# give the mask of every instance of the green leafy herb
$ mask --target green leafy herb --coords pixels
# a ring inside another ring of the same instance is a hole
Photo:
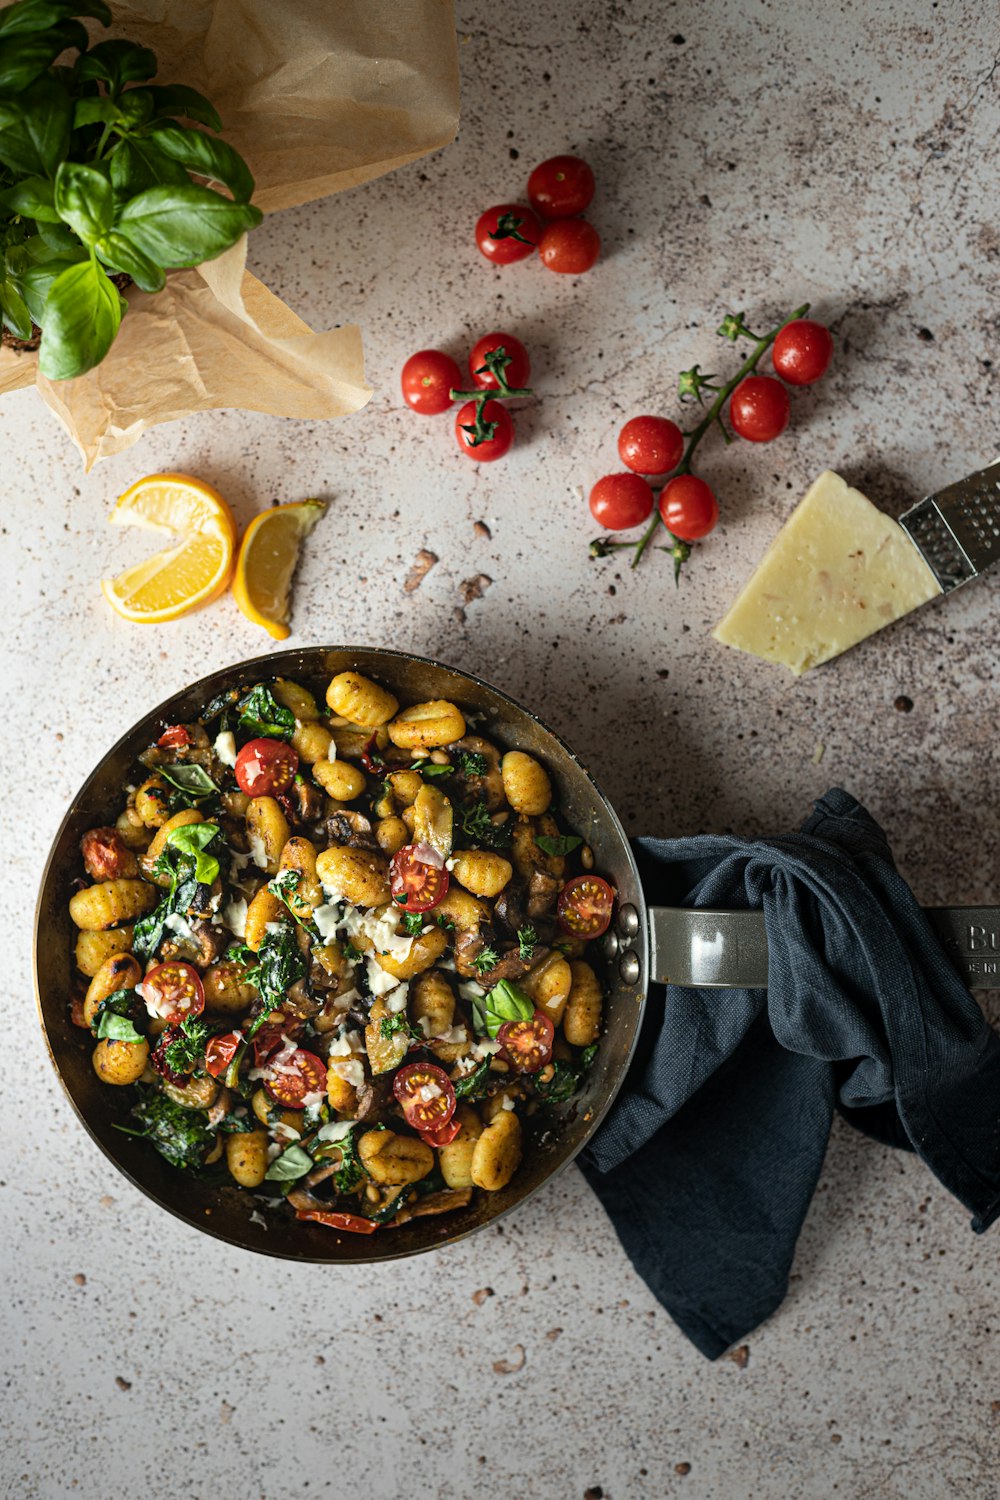
[[[463,751],[459,752],[457,760],[458,768],[463,775],[471,777],[484,777],[488,771],[488,764],[485,756],[478,752]]]
[[[402,919],[404,931],[409,935],[416,936],[422,932],[425,918],[423,914],[411,913],[405,913]]]
[[[139,962],[144,963],[156,953],[163,939],[168,917],[176,914],[186,917],[198,892],[198,883],[191,869],[174,869],[171,887],[151,913],[137,921],[133,930],[133,951]]]
[[[219,1131],[229,1134],[252,1132],[259,1127],[259,1122],[245,1108],[240,1111],[232,1111],[221,1119],[217,1127]]]
[[[406,1033],[412,1040],[424,1041],[423,1033],[412,1025],[408,1020],[404,1011],[382,1018],[379,1023],[379,1034],[382,1040],[387,1040],[399,1033]]]
[[[479,1032],[495,1038],[501,1026],[507,1022],[521,1020],[531,1020],[534,1014],[535,1006],[527,994],[511,981],[501,980],[482,997],[473,1000],[472,1005],[474,1021]]]
[[[363,957],[363,953],[347,940],[344,940],[341,945],[343,954],[346,959],[353,964],[360,962]]]
[[[257,953],[243,942],[233,942],[226,948],[225,961],[246,966],[249,969],[254,969],[257,964]]]
[[[436,913],[433,917],[434,922],[437,926],[446,931],[455,929],[455,922],[446,913]]]
[[[373,1222],[378,1225],[384,1225],[392,1220],[410,1199],[417,1195],[418,1184],[410,1183],[395,1191],[395,1196],[366,1217],[370,1217]]]
[[[597,1045],[594,1044],[582,1050],[575,1064],[562,1060],[555,1060],[552,1065],[554,1071],[552,1076],[546,1083],[540,1075],[535,1074],[532,1080],[535,1091],[548,1102],[553,1103],[563,1102],[574,1096],[579,1090],[597,1052]]]
[[[478,975],[482,975],[491,971],[500,960],[500,955],[494,947],[487,946],[473,959],[472,966]]]
[[[416,770],[426,779],[432,780],[450,775],[453,771],[453,766],[449,764],[441,764],[428,760],[423,760],[413,764],[409,769]]]
[[[139,1041],[144,1037],[137,1027],[141,1024],[145,1025],[148,1018],[143,1001],[135,989],[125,989],[114,992],[103,999],[97,1007],[91,1023],[91,1030],[99,1039],[108,1038],[125,1041]]]
[[[317,930],[311,916],[312,908],[298,893],[298,888],[301,882],[301,873],[293,869],[288,869],[281,872],[268,883],[268,889],[283,902],[296,922],[315,935]]]
[[[266,684],[257,684],[239,703],[238,727],[250,738],[261,737],[289,740],[295,729],[295,714],[277,702]]]
[[[199,884],[212,885],[220,873],[220,863],[215,854],[208,852],[217,839],[220,852],[224,843],[219,826],[214,823],[206,822],[198,824],[191,824],[174,829],[167,837],[166,847],[178,851],[181,856],[187,856],[192,863],[191,872]]]
[[[186,1016],[178,1027],[180,1034],[166,1045],[163,1052],[163,1059],[171,1072],[182,1075],[203,1074],[206,1044],[213,1031],[214,1027],[200,1016]]]
[[[474,845],[485,848],[498,850],[507,848],[510,844],[514,827],[508,822],[494,824],[484,801],[476,802],[461,804],[457,810],[460,828],[465,839]]]
[[[530,962],[538,942],[538,935],[533,926],[527,924],[518,929],[519,957],[523,962]]]
[[[492,1078],[498,1076],[491,1073],[490,1065],[491,1059],[488,1055],[478,1064],[474,1070],[453,1081],[453,1085],[456,1098],[462,1100],[473,1100],[483,1096]]]
[[[175,1104],[166,1094],[154,1087],[143,1091],[131,1112],[143,1129],[124,1132],[147,1137],[162,1156],[174,1166],[187,1170],[195,1170],[201,1167],[205,1153],[213,1138],[204,1113]]]
[[[131,1043],[141,1042],[145,1038],[136,1029],[128,1015],[118,1014],[111,1011],[105,1011],[98,1017],[96,1035],[100,1039],[109,1039]]]
[[[265,1174],[265,1180],[287,1182],[296,1181],[312,1170],[314,1163],[312,1158],[302,1145],[292,1143],[271,1163]]]
[[[535,842],[544,852],[552,856],[561,857],[570,853],[582,845],[584,839],[574,835],[556,836],[536,835]]]
[[[324,1143],[322,1154],[326,1155],[338,1149],[341,1155],[340,1164],[332,1179],[337,1194],[347,1194],[357,1187],[365,1175],[357,1152],[357,1131],[353,1130],[332,1142]]]
[[[170,765],[157,766],[157,774],[169,783],[173,789],[168,798],[171,812],[187,807],[192,807],[218,796],[219,788],[201,765],[194,763],[177,762]]]
[[[257,955],[258,963],[250,981],[256,985],[266,1012],[281,1007],[291,986],[306,977],[307,967],[306,959],[299,947],[293,925],[285,924],[278,931],[266,933]],[[262,1022],[257,1018],[245,1034],[251,1037]]]

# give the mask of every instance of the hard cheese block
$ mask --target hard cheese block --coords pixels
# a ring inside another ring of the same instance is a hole
[[[838,655],[891,622],[941,593],[941,588],[903,529],[832,471],[821,473],[776,537],[759,566],[713,634],[718,641],[783,665],[798,675]]]

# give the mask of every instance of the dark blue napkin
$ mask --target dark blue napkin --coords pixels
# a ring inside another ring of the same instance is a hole
[[[819,1176],[835,1107],[854,1126],[882,1142],[914,1151],[973,1216],[972,1229],[983,1232],[1000,1213],[1000,1041],[952,967],[909,888],[896,870],[885,834],[855,798],[836,788],[821,799],[799,833],[755,842],[727,836],[637,841],[636,851],[649,904],[764,909],[771,976],[767,990],[695,990],[653,985],[635,1061],[618,1099],[580,1163],[638,1272],[689,1339],[709,1358],[716,1358],[776,1310],[784,1297],[796,1240]]]

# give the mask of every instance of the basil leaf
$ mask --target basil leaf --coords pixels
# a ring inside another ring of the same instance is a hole
[[[158,773],[174,786],[186,792],[197,799],[212,795],[218,794],[219,789],[201,765],[195,762],[177,762],[170,765],[157,767]]]
[[[207,98],[194,89],[183,85],[150,86],[147,91],[152,98],[154,110],[157,116],[182,116],[207,126],[217,132],[222,130],[222,122],[215,108]]]
[[[559,857],[567,855],[583,844],[583,838],[574,835],[560,836],[535,835],[535,844],[549,855]]]
[[[198,884],[211,885],[221,872],[218,858],[207,852],[209,847],[220,835],[219,826],[213,823],[208,822],[199,824],[191,824],[174,829],[167,837],[166,846],[194,859],[193,875]]]
[[[454,767],[449,764],[442,765],[430,761],[414,765],[411,769],[419,771],[424,778],[431,780],[452,774]]]
[[[165,125],[152,128],[147,137],[163,155],[179,163],[190,172],[221,183],[230,189],[236,202],[248,202],[254,190],[254,179],[242,157],[227,143],[201,132],[174,125]]]
[[[126,1016],[120,1015],[110,1011],[105,1011],[100,1015],[96,1034],[99,1039],[109,1039],[131,1043],[137,1043],[144,1040],[143,1036],[136,1030],[131,1020]]]
[[[123,127],[127,130],[136,130],[142,127],[151,119],[153,112],[153,103],[147,89],[135,88],[119,95],[117,102],[122,117]]]
[[[19,0],[19,2],[0,12],[0,35],[6,36],[47,29],[72,16],[89,16],[99,20],[105,25],[109,25],[112,18],[110,9],[102,0],[67,0]]]
[[[293,712],[276,701],[267,685],[259,683],[240,701],[238,727],[251,737],[290,739],[295,729],[295,717]]]
[[[314,1161],[308,1153],[301,1145],[291,1144],[270,1165],[265,1174],[265,1180],[274,1181],[296,1181],[313,1169]]]
[[[121,141],[110,157],[110,175],[116,202],[119,207],[146,190],[157,186],[188,182],[187,175],[179,165],[164,157],[139,137]]]
[[[490,1080],[490,1066],[491,1058],[487,1056],[477,1066],[474,1070],[455,1080],[453,1085],[456,1098],[470,1100],[481,1096]]]
[[[66,47],[77,44],[82,31],[84,47],[87,35],[82,28],[74,29],[74,23],[64,22],[33,35],[5,33],[0,39],[0,91],[4,94],[18,94],[25,90],[42,75]]]
[[[26,178],[0,193],[0,201],[5,209],[16,215],[50,223],[62,222],[54,204],[52,183],[44,177],[35,176]]]
[[[33,331],[32,319],[25,301],[19,291],[9,282],[0,283],[0,320],[16,339],[31,339]]]
[[[521,1020],[531,1020],[534,1014],[535,1006],[531,999],[511,981],[501,980],[489,991],[480,1003],[485,1029],[489,1038],[495,1038],[501,1026],[507,1022]]]
[[[53,380],[75,377],[94,367],[104,358],[118,331],[122,315],[122,300],[116,288],[95,262],[89,260],[70,266],[57,277],[49,291],[44,310],[44,336],[40,351],[39,368],[42,375]]]
[[[53,284],[60,274],[70,265],[86,259],[86,252],[79,246],[78,260],[66,259],[61,257],[30,266],[20,278],[20,287],[33,321],[41,326],[45,315],[45,306],[48,294]]]
[[[59,166],[55,179],[54,202],[59,215],[81,239],[86,245],[91,245],[112,226],[114,214],[113,192],[109,180],[92,167],[65,161]]]
[[[40,262],[55,257],[69,261],[74,261],[86,258],[86,253],[75,235],[63,224],[51,225],[43,221],[37,221],[38,238],[48,254],[44,255],[39,252],[31,254],[33,259]],[[26,246],[29,250],[34,241],[27,241]]]
[[[152,78],[157,73],[157,61],[153,51],[123,39],[117,39],[98,43],[78,59],[75,68],[77,77],[84,80],[99,80],[107,83],[111,92],[116,94],[127,82],[141,82]]]
[[[74,107],[73,128],[78,129],[94,124],[113,125],[121,121],[121,113],[115,101],[106,96],[96,96],[78,100]]]
[[[73,105],[66,91],[54,79],[46,77],[39,79],[15,101],[0,100],[0,161],[18,174],[53,176],[69,150]]]
[[[142,291],[153,293],[162,290],[165,284],[165,273],[116,231],[112,231],[97,240],[95,247],[97,255],[104,264],[114,271],[128,274]]]
[[[117,227],[138,248],[156,262],[166,267],[194,266],[214,258],[234,244],[242,235],[261,221],[263,215],[255,206],[232,202],[207,188],[188,183],[147,189],[126,203],[120,214]]]

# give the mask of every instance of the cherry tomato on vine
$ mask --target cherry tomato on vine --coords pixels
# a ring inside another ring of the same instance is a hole
[[[657,475],[671,472],[679,463],[683,454],[684,439],[680,428],[672,420],[650,415],[642,415],[631,419],[623,426],[618,438],[618,450],[623,463],[638,474]]]
[[[668,481],[659,497],[659,512],[667,528],[681,540],[691,542],[708,535],[715,528],[719,513],[718,503],[712,490],[704,481],[694,475],[682,474]]]
[[[321,1094],[325,1097],[327,1082],[327,1066],[317,1055],[300,1047],[280,1062],[279,1069],[272,1076],[264,1079],[264,1087],[273,1099],[285,1108],[297,1109],[304,1108],[307,1096]],[[276,1066],[272,1058],[271,1067]]]
[[[400,1068],[393,1079],[393,1092],[402,1109],[407,1122],[415,1130],[435,1132],[448,1123],[455,1113],[456,1103],[455,1091],[446,1072],[435,1064],[416,1063]]]
[[[731,396],[729,410],[731,426],[738,435],[751,442],[768,442],[779,436],[787,426],[790,415],[790,398],[784,386],[775,377],[752,375],[741,381]]]
[[[559,220],[582,214],[593,199],[596,184],[593,172],[587,162],[573,155],[561,155],[546,160],[534,168],[528,182],[529,201],[537,213],[546,219]]]
[[[595,519],[604,529],[612,531],[623,530],[643,524],[653,512],[654,494],[647,481],[638,474],[627,472],[604,476],[593,486],[589,500],[591,512]]]
[[[772,350],[772,362],[777,375],[793,386],[804,386],[819,380],[829,367],[833,352],[833,339],[828,328],[812,319],[796,319],[786,324],[776,336]]]
[[[242,1041],[242,1032],[236,1031],[225,1034],[213,1036],[206,1045],[205,1067],[208,1074],[213,1077],[218,1077],[225,1073]]]
[[[201,1014],[205,1005],[205,993],[198,971],[189,963],[177,961],[158,964],[146,974],[141,985],[141,992],[148,1012],[165,1020],[169,1026],[179,1025],[186,1017]]]
[[[507,203],[493,207],[481,215],[475,226],[475,240],[480,251],[492,264],[505,265],[525,259],[534,253],[540,241],[542,233],[541,226],[535,214],[527,206]]]
[[[582,218],[555,221],[545,229],[539,247],[540,258],[548,270],[561,274],[579,275],[588,271],[599,258],[601,246],[600,237],[592,225]]]
[[[298,1220],[318,1223],[331,1228],[353,1233],[366,1234],[374,1233],[378,1227],[372,1220],[351,1213],[313,1209],[298,1209],[295,1214]]]
[[[190,733],[186,727],[181,725],[176,725],[166,728],[156,743],[159,748],[180,748],[191,744],[192,740]]]
[[[493,435],[474,445],[472,441],[476,412],[476,402],[470,401],[463,406],[456,415],[455,434],[460,449],[467,456],[481,462],[491,462],[504,456],[512,445],[514,434],[513,422],[506,408],[496,401],[488,401],[483,408],[483,420],[494,425]]]
[[[486,335],[477,341],[469,356],[469,370],[473,384],[479,388],[495,390],[499,388],[497,379],[488,369],[484,368],[486,355],[502,347],[510,363],[504,367],[503,373],[508,386],[515,388],[527,387],[530,379],[531,369],[528,351],[520,340],[508,333],[498,332]]]
[[[450,391],[461,386],[461,373],[457,362],[448,354],[435,350],[422,350],[410,357],[404,365],[401,374],[401,387],[404,400],[415,411],[421,414],[436,415],[448,410],[452,404]]]
[[[449,887],[450,879],[448,870],[422,860],[418,857],[418,845],[405,845],[393,855],[389,865],[390,890],[394,901],[404,912],[421,913],[432,909],[446,896]]]
[[[615,894],[613,888],[602,878],[590,873],[572,878],[560,892],[557,904],[557,923],[568,934],[588,939],[601,936],[610,925]]]
[[[286,790],[292,783],[298,768],[298,755],[292,747],[283,741],[269,738],[258,738],[248,742],[238,753],[235,766],[235,776],[240,789],[250,797],[273,796]]]
[[[551,1059],[555,1027],[552,1020],[537,1008],[531,1020],[517,1020],[504,1023],[499,1029],[497,1036],[501,1044],[500,1056],[517,1072],[533,1074],[545,1067]]]

